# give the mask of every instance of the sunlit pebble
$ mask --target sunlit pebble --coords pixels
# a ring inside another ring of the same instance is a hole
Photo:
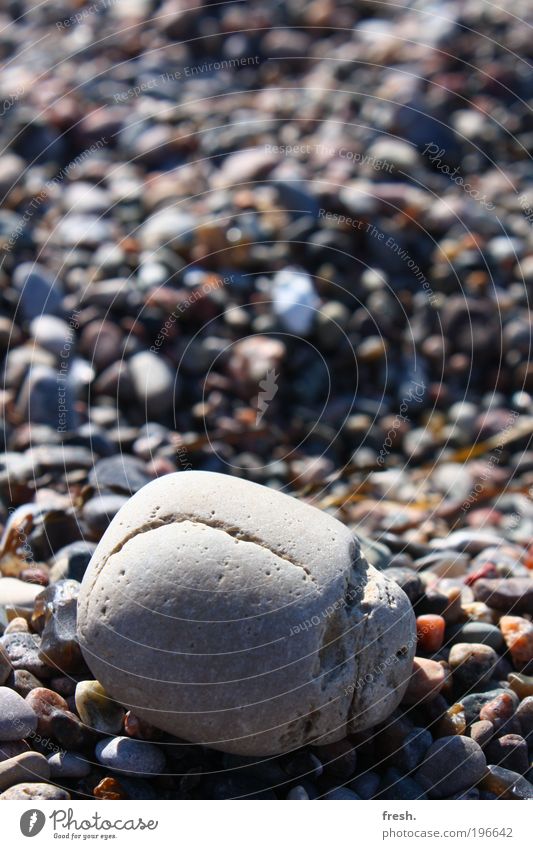
[[[432,653],[438,651],[442,646],[446,624],[443,616],[432,614],[426,614],[417,617],[416,622],[417,632],[418,648],[427,653]]]

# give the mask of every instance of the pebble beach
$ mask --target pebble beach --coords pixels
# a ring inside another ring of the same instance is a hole
[[[0,12],[0,438],[0,800],[533,800],[533,378],[529,292],[533,290],[533,213],[530,3],[518,0],[511,11],[480,0],[393,5],[364,0],[309,0],[208,4],[175,0],[98,0],[86,5],[53,0],[40,6],[9,1]]]

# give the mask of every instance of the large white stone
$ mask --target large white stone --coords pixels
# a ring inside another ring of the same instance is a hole
[[[336,519],[294,498],[244,480],[208,472],[190,471],[164,476],[140,489],[116,515],[97,548],[81,585],[78,619],[79,639],[86,662],[111,696],[153,724],[184,739],[240,754],[275,754],[312,742],[329,743],[382,721],[398,704],[406,687],[416,643],[414,613],[402,590],[367,563],[353,534]]]

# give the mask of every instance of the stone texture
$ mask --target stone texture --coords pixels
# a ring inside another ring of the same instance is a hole
[[[36,599],[35,612],[32,623],[38,623],[42,629],[40,650],[39,654],[43,661],[51,666],[55,666],[64,673],[75,672],[83,668],[83,661],[77,640],[76,633],[77,596],[79,591],[79,585],[77,581],[71,580],[63,580],[46,588]]]
[[[403,703],[415,705],[422,701],[435,698],[443,687],[445,682],[446,674],[443,666],[438,662],[428,659],[416,657],[414,660],[412,673],[403,699]]]
[[[50,784],[40,783],[26,783],[17,784],[0,794],[0,800],[37,800],[41,801],[48,800],[55,800],[62,801],[69,800],[71,797],[68,792],[60,788]]]
[[[521,735],[515,734],[506,734],[498,738],[491,740],[485,748],[485,752],[488,763],[500,766],[518,773],[523,774],[527,772],[529,768],[528,748],[527,743]]]
[[[472,739],[462,736],[452,736],[439,739],[430,747],[422,764],[416,774],[415,778],[428,792],[431,796],[445,798],[465,790],[478,783],[484,776],[486,769],[486,759],[479,745]]]
[[[508,800],[533,800],[533,785],[520,774],[496,765],[490,765],[481,784],[482,789],[494,793],[499,799]]]
[[[30,750],[30,748],[27,742],[23,740],[19,740],[17,741],[12,741],[0,742],[0,762],[7,760]]]
[[[355,536],[335,519],[300,501],[240,479],[208,472],[183,472],[159,478],[135,494],[114,519],[100,543],[85,576],[79,598],[78,635],[86,662],[111,696],[154,725],[190,741],[241,754],[274,754],[311,742],[327,744],[382,721],[395,708],[404,693],[414,654],[415,617],[404,593],[365,562]]]
[[[522,735],[527,739],[531,740],[533,737],[533,696],[529,696],[522,700],[516,712],[516,717],[519,722]]]
[[[12,741],[21,740],[36,730],[37,726],[37,717],[32,709],[19,694],[8,688],[4,687],[0,687],[0,740],[5,741]]]
[[[529,621],[522,617],[516,616],[503,616],[500,620],[499,625],[507,646],[511,654],[515,667],[519,669],[527,665],[533,658],[533,624]]]
[[[178,393],[179,381],[169,366],[161,356],[150,351],[141,351],[132,356],[128,363],[136,395],[139,403],[148,415],[158,416],[167,413],[172,407]]]
[[[3,791],[16,784],[23,782],[39,782],[46,781],[50,776],[50,768],[46,759],[43,755],[36,752],[29,752],[22,753],[0,763],[0,791]]]

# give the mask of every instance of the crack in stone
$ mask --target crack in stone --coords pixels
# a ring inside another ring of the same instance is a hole
[[[94,579],[90,590],[92,590],[99,576],[111,558],[121,551],[128,542],[140,535],[165,526],[178,525],[188,522],[222,531],[232,538],[241,542],[245,542],[259,546],[270,553],[294,567],[302,570],[310,581],[316,585],[316,579],[311,573],[308,567],[293,561],[283,553],[269,547],[259,538],[251,534],[246,534],[234,526],[229,526],[222,522],[201,520],[193,516],[181,514],[179,518],[172,517],[168,522],[163,519],[155,519],[130,532],[118,543],[114,547],[95,569]]]

